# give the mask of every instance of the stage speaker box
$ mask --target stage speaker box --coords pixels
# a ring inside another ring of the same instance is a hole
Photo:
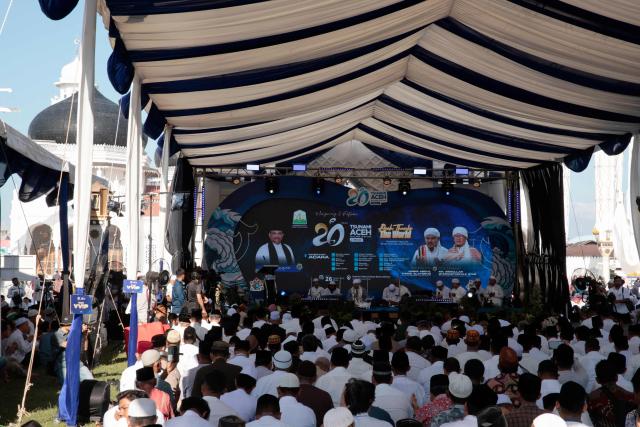
[[[104,414],[108,410],[110,402],[110,389],[108,384],[104,381],[90,380],[85,380],[80,383],[79,392],[79,402],[77,418],[79,423],[101,422]]]

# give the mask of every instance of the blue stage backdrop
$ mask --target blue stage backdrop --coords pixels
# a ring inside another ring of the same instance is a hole
[[[345,293],[355,277],[369,285],[369,295],[378,295],[389,282],[400,280],[413,291],[434,289],[436,280],[442,280],[449,286],[453,278],[458,278],[463,285],[475,278],[480,278],[485,286],[490,275],[494,275],[506,292],[510,292],[515,279],[515,248],[512,230],[499,206],[490,198],[475,190],[455,189],[449,196],[439,189],[412,190],[404,196],[397,192],[376,192],[365,188],[351,189],[327,181],[320,195],[315,193],[311,179],[300,177],[283,177],[278,180],[278,191],[273,195],[265,191],[265,183],[261,180],[243,186],[226,198],[214,212],[208,222],[205,247],[205,263],[219,272],[225,285],[247,288],[263,264],[281,264],[276,274],[279,291],[306,293],[314,276],[326,281],[335,280]]]

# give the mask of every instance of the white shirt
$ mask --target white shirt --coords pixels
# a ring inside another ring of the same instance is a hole
[[[185,376],[188,371],[198,365],[197,355],[199,351],[198,346],[191,344],[181,344],[179,348],[180,354],[178,363],[177,368],[181,376]]]
[[[211,427],[211,423],[204,419],[199,416],[195,411],[191,410],[187,410],[183,415],[168,420],[165,424],[166,427]],[[215,425],[217,426],[217,422]]]
[[[466,345],[463,340],[460,340],[457,344],[453,344],[449,345],[445,340],[444,342],[440,344],[444,347],[447,348],[448,352],[448,357],[454,357],[458,354],[465,352],[466,352]]]
[[[467,415],[461,420],[442,424],[441,427],[477,427],[478,424],[476,416],[471,415]]]
[[[319,286],[317,287],[313,286],[309,289],[308,293],[308,297],[313,298],[318,298],[322,296],[322,294],[323,288]]]
[[[583,370],[587,373],[588,378],[588,382],[585,390],[588,394],[591,391],[596,383],[595,378],[595,367],[597,363],[601,361],[607,359],[597,351],[591,351],[586,354],[578,359],[578,363],[582,366]]]
[[[291,426],[300,427],[316,427],[316,419],[314,411],[310,408],[300,403],[292,396],[285,396],[279,399],[281,415],[281,421]]]
[[[366,381],[371,382],[372,378],[372,365],[366,362],[361,358],[357,357],[353,357],[350,362],[347,371],[354,377]]]
[[[288,265],[287,260],[283,246],[287,248],[291,256],[291,265],[295,264],[295,258],[292,250],[290,246],[286,244],[280,243],[273,243],[278,259],[277,264],[282,265]],[[256,257],[255,261],[256,265],[270,265],[271,263],[269,252],[269,246],[267,242],[260,247],[256,253]]]
[[[238,354],[233,357],[229,359],[227,363],[232,364],[238,366],[242,368],[249,367],[255,367],[254,362],[251,358],[246,355],[242,354]]]
[[[445,286],[441,287],[436,287],[436,291],[434,295],[437,298],[441,298],[446,299],[450,298],[450,295],[451,289]]]
[[[463,370],[466,363],[470,360],[475,359],[483,362],[491,358],[491,355],[485,352],[475,351],[464,351],[466,352],[459,353],[454,356],[458,361],[462,370]]]
[[[629,289],[622,286],[618,289],[614,287],[610,288],[608,294],[609,295],[614,294],[617,300],[630,299],[633,304],[635,304],[636,300]],[[618,303],[614,305],[615,311],[616,312],[621,314],[625,314],[630,313],[625,303]],[[603,325],[605,330],[611,330],[606,328],[605,322],[603,320]]]
[[[220,400],[236,411],[242,419],[247,422],[252,421],[255,417],[257,403],[257,399],[249,394],[243,389],[237,389],[233,391],[226,393],[221,396]]]
[[[322,349],[318,348],[316,351],[312,352],[304,351],[300,356],[300,361],[310,361],[315,364],[317,359],[323,357],[329,359],[331,358],[330,354],[326,351]]]
[[[385,287],[383,291],[382,299],[389,302],[393,302],[397,303],[401,301],[402,296],[406,295],[411,296],[410,291],[405,286],[401,285],[399,286],[395,286],[394,290],[392,291],[389,286]]]
[[[499,355],[494,355],[489,359],[483,362],[485,368],[484,379],[488,380],[496,377],[500,372],[498,368],[499,359]]]
[[[411,399],[412,395],[416,397],[417,404],[420,408],[426,403],[427,397],[424,388],[417,382],[411,379],[406,376],[401,375],[397,375],[393,377],[392,387],[406,394]]]
[[[406,351],[407,356],[409,360],[410,365],[410,369],[407,374],[408,377],[417,382],[421,371],[426,367],[430,366],[430,362],[423,357],[416,353],[412,351]]]
[[[616,384],[620,387],[631,393],[635,393],[634,392],[632,383],[623,377],[622,375],[618,374],[617,379],[618,377]]]
[[[430,393],[430,386],[431,376],[439,374],[444,374],[443,366],[445,362],[441,361],[435,361],[432,365],[428,367],[423,369],[420,373],[418,378],[418,382],[423,385],[426,394],[429,395]]]
[[[546,379],[541,381],[541,385],[540,398],[536,401],[537,407],[544,410],[543,400],[545,396],[549,394],[556,393],[560,393],[561,385],[558,380],[554,379]]]
[[[27,354],[31,352],[32,347],[32,343],[25,339],[23,333],[19,329],[15,329],[9,336],[2,344],[4,349],[15,344],[17,346],[15,351],[6,357],[13,359],[19,363],[23,361]]]
[[[120,392],[127,390],[131,390],[135,389],[136,374],[136,370],[142,368],[143,366],[142,362],[138,360],[134,365],[128,367],[122,372],[120,380]]]
[[[459,302],[466,296],[467,292],[467,290],[461,285],[457,288],[452,288],[450,291],[450,298],[454,300],[454,302]]]
[[[371,417],[367,413],[363,413],[355,416],[354,415],[355,427],[393,427],[388,422],[384,421]]]
[[[185,375],[180,377],[181,400],[191,396],[194,382],[196,374],[199,368],[210,364],[206,363],[204,364],[200,364],[193,368],[187,370]]]
[[[322,342],[322,346],[323,350],[328,351],[332,348],[338,344],[337,340],[335,335],[332,335],[326,339]]]
[[[479,294],[491,301],[492,304],[497,307],[502,306],[504,293],[502,287],[497,285],[489,285],[485,288],[480,290]],[[493,293],[492,297],[489,295]]]
[[[128,427],[127,418],[123,417],[118,420],[117,421],[115,417],[118,410],[118,405],[116,404],[110,408],[106,411],[103,417],[102,427]],[[156,424],[165,425],[164,415],[158,410],[156,408],[156,415],[157,417]]]
[[[323,287],[321,296],[341,296],[341,291],[337,286],[336,288],[332,290],[328,288],[324,288]]]
[[[344,367],[335,367],[324,375],[317,379],[315,386],[329,393],[333,401],[334,407],[339,407],[341,402],[342,393],[345,385],[349,379],[353,378],[353,375],[347,371]]]
[[[520,362],[520,365],[530,373],[536,375],[538,370],[539,363],[544,360],[548,360],[548,357],[537,348],[532,348],[530,352],[524,353]]]
[[[262,377],[257,380],[256,386],[252,392],[251,395],[255,397],[256,399],[265,394],[270,394],[274,396],[274,397],[278,397],[277,389],[279,381],[282,376],[287,375],[286,371],[277,370],[270,374]]]
[[[238,416],[240,415],[231,407],[222,401],[218,398],[213,396],[203,396],[203,398],[207,403],[209,407],[210,411],[208,422],[209,420],[209,425],[218,426],[220,418],[231,415]]]
[[[200,341],[204,341],[206,335],[208,331],[208,329],[204,327],[201,323],[193,322],[192,321],[191,325],[195,330],[197,339]]]
[[[407,399],[407,395],[388,384],[377,384],[375,392],[375,399],[373,405],[387,411],[395,423],[400,419],[411,418],[413,417],[413,410],[410,399]]]
[[[246,427],[294,427],[296,426],[291,426],[269,415],[265,415],[267,416],[263,416],[259,419],[246,424]],[[315,415],[314,418],[315,420]]]

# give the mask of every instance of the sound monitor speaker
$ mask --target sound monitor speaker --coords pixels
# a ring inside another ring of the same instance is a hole
[[[104,381],[90,380],[85,380],[80,383],[79,392],[79,402],[77,418],[79,423],[101,422],[104,414],[108,410],[110,401],[110,389],[108,384]]]

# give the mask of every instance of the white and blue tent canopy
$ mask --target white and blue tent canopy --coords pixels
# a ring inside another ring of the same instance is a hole
[[[596,146],[611,155],[623,151],[640,124],[640,2],[636,0],[240,0],[101,0],[99,9],[115,48],[109,62],[109,76],[116,89],[125,95],[122,110],[127,111],[129,87],[135,71],[142,81],[142,104],[149,114],[144,127],[148,136],[158,138],[167,123],[172,127],[172,151],[180,150],[194,167],[243,165],[247,163],[276,164],[311,159],[344,142],[356,140],[398,166],[425,165],[434,160],[464,166],[491,169],[518,169],[563,159],[573,170],[583,170]]]

